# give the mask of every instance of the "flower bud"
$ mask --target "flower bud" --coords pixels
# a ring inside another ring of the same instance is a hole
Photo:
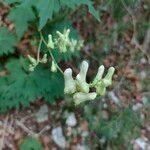
[[[75,105],[79,105],[80,103],[90,100],[94,100],[96,98],[97,94],[96,92],[89,93],[85,93],[79,92],[77,93],[75,93],[73,97]]]
[[[76,85],[74,80],[72,76],[72,69],[69,68],[65,70],[64,73],[65,86],[64,91],[66,94],[73,94],[76,90]]]
[[[50,33],[48,36],[48,42],[47,47],[53,49],[54,49],[54,43],[52,39],[52,35]]]
[[[103,78],[105,79],[102,79],[105,86],[106,87],[110,86],[112,83],[112,77],[115,71],[115,68],[114,67],[110,67],[108,70],[108,71],[105,77]]]
[[[44,54],[44,55],[40,62],[43,63],[47,63],[47,54]]]
[[[70,42],[69,37],[70,30],[68,29],[69,30],[64,30],[64,32],[62,33],[58,31],[56,32],[58,36],[59,37],[57,41],[57,45],[60,50],[60,52],[65,53],[67,50],[67,46],[68,46]]]
[[[58,45],[58,47],[61,53],[66,53],[67,52],[67,48],[64,42],[60,41]]]
[[[90,84],[86,83],[86,77],[89,65],[86,61],[83,61],[81,65],[79,74],[76,76],[77,84],[77,88],[78,86],[79,91],[87,93],[89,92],[89,85]]]
[[[31,64],[29,66],[29,71],[32,72],[33,72],[35,67]]]
[[[76,49],[79,50],[83,47],[84,42],[85,41],[82,40],[78,41],[76,45]]]
[[[36,64],[37,62],[38,61],[29,55],[27,56],[29,60],[32,64]]]
[[[70,30],[71,29],[66,29],[68,30],[64,30],[64,34],[67,40],[69,38]]]
[[[100,79],[101,81],[102,75],[103,77],[104,69],[105,69],[103,65],[101,65],[98,69],[98,71],[96,77],[94,79],[92,84],[95,85]]]
[[[57,66],[55,62],[53,61],[52,60],[51,71],[53,72],[57,72]]]
[[[75,49],[77,44],[77,40],[73,39],[71,39],[69,44],[69,48],[71,52],[74,52]]]
[[[56,31],[56,32],[60,39],[64,39],[64,35],[59,31]]]

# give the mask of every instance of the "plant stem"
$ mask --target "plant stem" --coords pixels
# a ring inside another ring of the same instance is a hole
[[[53,61],[55,62],[56,66],[61,73],[64,74],[60,67],[58,65],[51,51],[51,49],[48,50]]]
[[[39,59],[40,55],[40,51],[42,42],[42,38],[41,37],[38,49],[37,58],[38,63],[40,59],[40,57]]]
[[[62,70],[59,66],[55,58],[54,57],[50,48],[48,48],[48,51],[52,59],[55,63],[57,68],[62,74],[63,76],[64,74]],[[47,47],[47,43],[44,38],[41,31],[39,31],[40,33],[41,40],[42,40],[46,47]]]

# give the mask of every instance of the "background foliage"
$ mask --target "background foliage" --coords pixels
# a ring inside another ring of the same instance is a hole
[[[39,30],[42,30],[44,36],[47,40],[48,34],[55,33],[58,29],[61,33],[65,28],[71,28],[71,38],[78,38],[78,34],[72,26],[68,19],[68,15],[73,8],[73,10],[81,5],[87,5],[89,12],[93,14],[99,20],[99,16],[93,5],[93,2],[89,0],[83,0],[79,1],[73,0],[69,1],[61,0],[62,1],[56,0],[11,0],[7,0],[3,3],[9,4],[11,7],[9,14],[7,16],[8,20],[12,21],[16,27],[13,31],[9,31],[6,27],[0,27],[0,56],[7,56],[7,61],[4,67],[10,74],[1,78],[3,84],[0,85],[0,94],[1,92],[0,101],[1,99],[0,111],[4,112],[8,109],[14,108],[18,108],[21,106],[29,106],[30,103],[38,98],[42,97],[49,102],[53,102],[54,98],[58,98],[58,96],[63,96],[63,76],[59,73],[50,73],[50,68],[47,66],[40,66],[34,73],[29,73],[27,69],[28,62],[25,61],[25,57],[19,54],[16,59],[14,57],[15,49],[14,47],[21,39],[23,37],[29,26],[34,28],[34,33],[35,39],[38,43],[39,38],[38,33]],[[71,53],[60,55],[57,49],[54,52],[55,59],[58,61],[63,60],[61,59],[67,60],[71,58]],[[47,51],[46,50],[47,48],[43,46],[43,50]],[[62,14],[61,12],[65,12]]]

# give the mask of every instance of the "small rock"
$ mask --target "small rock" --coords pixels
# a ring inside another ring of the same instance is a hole
[[[142,149],[140,150],[145,150],[146,148],[147,143],[148,139],[146,138],[137,138],[135,141],[135,145],[137,145]]]
[[[150,103],[147,97],[142,97],[142,101],[145,108],[146,106],[146,108],[150,106]]]
[[[66,146],[66,141],[64,135],[63,137],[62,128],[60,127],[56,127],[58,128],[54,128],[52,131],[52,138],[58,147],[59,146],[61,148],[65,148]]]
[[[106,138],[104,137],[103,137],[99,140],[102,145],[106,142]]]
[[[108,106],[107,103],[104,103],[103,105],[103,109],[104,107],[105,109],[109,107]]]
[[[83,132],[84,131],[88,131],[88,122],[84,120],[84,122],[83,120],[80,126],[81,131]]]
[[[150,144],[147,144],[146,146],[146,150],[150,150]]]
[[[83,131],[81,134],[82,137],[87,137],[89,134],[89,132],[87,131]]]
[[[136,103],[136,104],[132,106],[132,110],[135,111],[141,110],[140,109],[144,106],[140,103]]]
[[[115,104],[120,106],[121,104],[119,99],[115,94],[113,91],[112,91],[108,92],[109,99],[110,98]]]
[[[141,71],[140,74],[141,78],[144,79],[145,79],[147,75],[145,71]]]
[[[46,105],[42,105],[44,106],[41,106],[39,110],[36,114],[37,121],[40,123],[48,120],[48,106]]]
[[[78,144],[76,148],[76,150],[89,150],[88,146],[84,145],[82,145]]]
[[[109,118],[109,115],[107,111],[106,110],[102,110],[102,118],[106,120],[110,119]]]
[[[77,121],[74,113],[72,113],[67,117],[66,122],[66,124],[69,126],[74,127],[77,123]]]

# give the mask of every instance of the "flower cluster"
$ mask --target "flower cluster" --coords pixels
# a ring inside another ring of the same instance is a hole
[[[78,40],[70,38],[69,39],[70,29],[66,29],[68,30],[64,30],[63,33],[62,33],[58,31],[56,33],[56,38],[53,38],[51,34],[48,35],[48,43],[45,41],[43,37],[41,39],[47,47],[49,50],[50,54],[52,58],[51,71],[53,72],[57,72],[58,66],[52,55],[51,50],[57,48],[59,49],[60,53],[65,53],[69,51],[73,53],[76,50],[80,50],[83,45],[83,40],[76,41]],[[34,58],[29,55],[28,54],[28,58],[31,64],[29,66],[29,71],[34,71],[35,67],[40,63],[46,63],[47,61],[47,54],[44,54],[44,56],[41,60],[37,59]],[[40,45],[41,47],[41,44]]]
[[[47,54],[44,54],[43,58],[41,60],[37,60],[31,56],[29,55],[28,54],[28,58],[31,64],[29,66],[29,71],[34,71],[35,67],[40,63],[47,63]]]
[[[66,29],[68,30],[64,30],[63,33],[62,33],[58,31],[56,31],[56,34],[57,36],[54,40],[51,34],[49,34],[48,38],[48,42],[47,47],[51,49],[57,48],[59,49],[61,53],[66,53],[69,49],[69,51],[74,52],[76,50],[80,50],[83,45],[83,41],[81,40],[77,41],[77,40],[71,38],[71,39],[69,38],[70,30],[71,29]]]
[[[81,65],[79,74],[77,75],[75,79],[73,79],[72,74],[72,69],[70,68],[66,69],[64,72],[65,85],[64,92],[67,94],[73,94],[73,97],[75,105],[77,105],[81,103],[82,102],[89,100],[93,100],[99,95],[104,95],[106,91],[106,88],[111,85],[112,81],[112,77],[114,73],[115,70],[114,67],[111,67],[109,68],[107,73],[104,78],[102,78],[104,71],[104,67],[102,64],[98,69],[98,71],[96,76],[92,82],[90,84],[86,82],[86,77],[89,66],[89,64],[85,61],[83,61]],[[90,88],[94,88],[95,90],[95,92],[90,92]]]

